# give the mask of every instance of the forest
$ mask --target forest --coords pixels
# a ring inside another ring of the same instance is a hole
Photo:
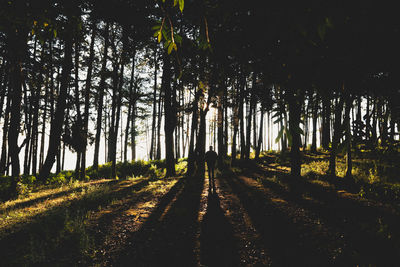
[[[68,0],[8,0],[0,3],[0,266],[395,266],[400,260],[400,35],[400,24],[396,8],[388,4],[370,0],[358,1],[336,1],[144,0]],[[214,188],[205,158],[211,145],[217,153]]]

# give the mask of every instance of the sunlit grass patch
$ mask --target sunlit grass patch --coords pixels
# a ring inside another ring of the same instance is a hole
[[[71,187],[66,186],[40,191],[33,193],[28,197],[10,201],[2,204],[0,210],[0,236],[6,233],[10,229],[18,228],[30,222],[32,218],[36,217],[38,215],[44,214],[50,210],[61,206],[67,202],[79,199],[83,197],[98,194],[99,189],[103,195],[110,189],[106,184],[110,182],[110,180],[101,180],[103,181],[87,182],[82,182],[73,185],[72,189],[81,189],[70,191]],[[25,206],[18,207],[18,204],[28,203],[33,200],[33,204]],[[56,197],[52,196],[56,195]]]

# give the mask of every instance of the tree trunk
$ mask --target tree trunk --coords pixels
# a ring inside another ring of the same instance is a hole
[[[23,28],[11,30],[7,40],[9,56],[10,68],[10,76],[9,97],[11,102],[10,119],[8,134],[8,138],[9,156],[11,160],[11,164],[12,170],[11,175],[13,177],[11,186],[12,190],[16,192],[16,186],[20,176],[20,168],[18,139],[20,130],[21,113],[22,89],[22,66],[27,43],[26,44],[27,32]]]
[[[7,150],[7,144],[9,129],[9,120],[11,104],[11,99],[9,95],[7,98],[5,113],[4,112],[3,130],[2,137],[3,137],[2,141],[2,145],[0,161],[0,174],[4,174],[6,172],[8,155]]]
[[[352,156],[351,152],[352,142],[351,130],[350,115],[350,108],[351,110],[353,100],[352,96],[348,95],[346,97],[346,104],[344,118],[344,123],[346,139],[346,151],[347,149],[346,158],[346,178],[352,179]],[[358,111],[361,111],[361,107],[360,110]]]
[[[150,151],[149,156],[151,160],[153,159],[153,155],[155,152],[156,125],[157,113],[156,114],[157,108],[157,72],[158,68],[157,59],[157,51],[155,48],[154,55],[154,79],[153,98],[153,110],[152,119],[151,136],[151,140]]]
[[[317,150],[317,127],[318,109],[318,95],[315,95],[314,102],[313,100],[312,115],[312,129],[313,127],[312,134],[312,139],[311,152],[315,153]]]
[[[96,133],[95,138],[94,155],[93,168],[98,171],[99,153],[100,141],[101,133],[101,129],[103,113],[104,92],[106,83],[107,59],[109,43],[109,24],[107,23],[104,30],[104,38],[105,42],[104,46],[102,62],[100,80],[98,89],[99,93],[98,98],[98,103],[97,105],[98,109],[96,123]],[[105,145],[106,147],[106,142]]]
[[[246,155],[246,144],[244,130],[244,112],[243,108],[244,94],[245,78],[243,74],[242,74],[240,78],[239,91],[240,89],[239,96],[239,110],[238,110],[240,129],[240,141],[241,155],[241,159],[244,159]]]
[[[65,40],[64,53],[64,57],[62,65],[62,75],[61,80],[60,91],[57,103],[57,107],[55,112],[53,124],[51,125],[49,142],[47,155],[43,165],[40,171],[39,178],[40,181],[45,181],[49,174],[54,163],[57,152],[60,142],[65,113],[67,94],[72,66],[72,49],[73,41],[70,35],[66,36]],[[67,35],[69,34],[71,29],[67,29]]]
[[[256,147],[255,155],[255,159],[259,159],[259,157],[261,149],[263,137],[263,133],[264,115],[264,111],[262,107],[260,110],[260,117],[259,132],[258,141]]]
[[[223,106],[223,94],[224,92],[222,88],[218,91],[217,113],[217,128],[218,134],[217,132],[218,138],[218,155],[219,153],[218,161],[218,165],[222,167],[223,166],[224,158],[224,135],[223,120],[224,116],[223,111],[224,111]]]
[[[201,90],[199,89],[194,88],[195,92],[195,97],[193,101],[192,114],[191,130],[189,146],[188,158],[188,162],[187,175],[193,175],[195,171],[196,153],[194,149],[196,136],[196,131],[198,124],[198,103],[200,95]]]
[[[88,134],[89,112],[89,105],[91,85],[93,67],[94,55],[94,46],[96,34],[96,22],[92,20],[92,30],[91,41],[89,51],[88,67],[85,86],[85,103],[84,110],[83,133],[83,143],[81,163],[81,171],[80,176],[81,180],[84,180],[86,176],[86,154],[88,139]]]
[[[301,110],[302,96],[297,92],[295,95],[293,91],[289,91],[288,94],[289,94],[288,98],[289,106],[289,131],[292,137],[292,141],[290,153],[291,174],[292,178],[301,176],[301,162],[300,145],[301,141],[300,130],[300,122]]]
[[[339,101],[335,106],[335,110],[334,129],[334,133],[332,141],[332,146],[330,155],[329,166],[329,173],[332,177],[336,177],[336,158],[338,146],[340,139],[342,136],[342,114],[344,102],[344,97],[340,95],[340,99]]]
[[[323,149],[325,150],[329,150],[330,136],[330,125],[331,107],[331,103],[330,99],[328,95],[323,95],[322,104],[323,104],[322,117],[322,141],[321,139]]]
[[[129,95],[128,112],[126,126],[125,133],[124,154],[124,161],[126,162],[128,159],[127,155],[128,147],[128,140],[130,139],[130,135],[129,134],[131,129],[130,128],[132,119],[134,116],[134,111],[136,100],[136,96],[133,91],[134,83],[134,78],[135,58],[135,50],[134,53],[132,57],[132,61],[131,74],[129,86]],[[134,127],[133,124],[132,127]],[[133,146],[133,144],[130,145]]]
[[[162,89],[164,92],[164,103],[165,121],[164,125],[165,137],[166,161],[166,177],[174,176],[176,174],[175,170],[174,147],[174,132],[176,124],[176,113],[174,109],[174,101],[177,101],[174,98],[175,94],[171,88],[171,80],[172,76],[171,69],[171,64],[169,56],[164,52],[163,59],[163,64]]]

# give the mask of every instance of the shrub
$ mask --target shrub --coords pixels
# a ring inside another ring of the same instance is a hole
[[[6,176],[0,176],[0,200],[3,201],[7,200],[15,196],[16,192],[15,191],[12,187],[12,177]]]

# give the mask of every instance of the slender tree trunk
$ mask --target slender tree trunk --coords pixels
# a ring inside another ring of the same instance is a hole
[[[157,59],[157,51],[155,48],[154,55],[154,79],[153,98],[153,109],[152,120],[151,137],[150,154],[150,158],[152,161],[155,150],[156,125],[157,113],[156,115],[157,107],[157,72],[158,68]]]
[[[262,106],[260,109],[260,115],[259,132],[258,140],[257,142],[255,154],[255,159],[259,159],[260,152],[262,147],[263,133],[264,116],[264,112]]]
[[[223,96],[224,90],[220,89],[218,93],[217,106],[218,118],[217,116],[218,144],[218,155],[219,153],[218,161],[218,165],[222,167],[223,166],[224,158],[224,135],[223,120],[224,116],[223,111],[224,111],[223,106],[223,100],[224,94]]]
[[[334,129],[334,133],[332,141],[332,146],[330,155],[329,166],[329,172],[332,177],[336,177],[336,158],[338,146],[340,139],[342,136],[342,114],[344,102],[344,97],[340,95],[340,99],[339,101],[335,106],[335,112]]]
[[[164,92],[164,103],[165,121],[164,125],[165,135],[166,163],[166,177],[174,176],[175,174],[174,144],[174,132],[176,124],[176,112],[174,109],[174,101],[176,101],[174,92],[172,92],[171,87],[171,80],[172,76],[171,69],[171,63],[168,55],[164,51],[163,60],[163,68],[162,85],[162,89]]]
[[[49,142],[47,155],[43,165],[40,171],[39,180],[44,181],[48,176],[54,163],[57,152],[57,148],[59,147],[64,120],[66,104],[67,94],[70,77],[70,73],[72,68],[72,49],[73,41],[71,36],[66,36],[65,40],[64,51],[64,55],[61,80],[60,91],[57,103],[57,107],[55,112],[53,124],[51,125]],[[67,29],[66,31],[67,33],[72,29]]]
[[[233,115],[232,119],[233,129],[232,146],[231,150],[232,150],[231,156],[232,154],[231,165],[234,165],[236,160],[237,150],[237,145],[236,140],[237,142],[237,136],[239,124],[239,110],[240,106],[234,105],[233,110]],[[236,95],[240,97],[240,91],[239,86],[236,93]]]
[[[346,178],[352,179],[352,156],[351,152],[352,144],[351,127],[350,118],[350,110],[352,106],[353,99],[352,96],[348,95],[347,94],[345,112],[344,117],[344,121],[346,140],[346,151],[347,149],[346,158]],[[361,110],[362,109],[358,110],[361,111]]]
[[[101,72],[100,80],[98,90],[98,100],[97,107],[98,107],[97,111],[96,128],[95,142],[94,151],[94,157],[93,168],[98,171],[99,155],[100,141],[103,112],[104,92],[105,88],[107,65],[107,59],[109,43],[109,24],[107,23],[104,30],[104,39],[105,41],[102,61]],[[105,145],[106,147],[106,142]]]
[[[127,155],[128,147],[128,140],[130,139],[130,135],[129,134],[131,130],[130,127],[133,116],[135,104],[136,102],[136,97],[133,91],[134,79],[135,58],[135,52],[132,58],[132,59],[132,61],[131,74],[129,86],[129,95],[128,112],[126,126],[125,133],[124,154],[124,161],[126,162],[128,159]],[[132,127],[134,127],[133,124]],[[130,145],[133,146],[133,144]]]
[[[330,99],[328,95],[323,95],[322,101],[323,105],[322,116],[322,146],[324,150],[329,150],[330,136],[330,125],[331,107],[331,103]]]
[[[300,133],[299,128],[300,130],[301,105],[302,101],[302,96],[297,92],[295,95],[293,91],[288,91],[289,97],[288,98],[289,104],[289,114],[290,118],[289,123],[289,131],[292,137],[292,143],[290,153],[291,173],[292,177],[301,177],[301,163],[300,144],[301,140]]]
[[[239,112],[238,110],[240,129],[240,141],[241,155],[241,159],[244,159],[246,155],[246,144],[244,130],[244,112],[243,108],[244,94],[245,78],[243,74],[242,74],[240,78],[239,91],[240,89],[239,98]]]
[[[11,98],[7,96],[6,108],[4,114],[3,126],[3,130],[2,137],[3,137],[2,142],[2,147],[0,161],[0,174],[4,174],[6,172],[8,155],[7,150],[8,131],[9,127],[9,120],[11,104]]]
[[[163,104],[162,91],[161,89],[159,93],[158,110],[157,129],[157,145],[156,156],[156,160],[160,160],[161,158],[161,130],[162,116]]]
[[[16,186],[20,176],[20,167],[18,139],[20,130],[22,91],[22,66],[24,58],[24,54],[26,51],[27,30],[21,28],[12,30],[12,28],[7,40],[9,56],[10,68],[10,76],[9,97],[11,102],[10,119],[8,134],[9,158],[10,156],[12,170],[11,175],[13,177],[11,186],[12,190],[16,192]]]
[[[76,121],[74,126],[72,130],[72,135],[74,139],[74,136],[80,139],[81,135],[82,125],[82,117],[80,109],[80,101],[79,78],[79,59],[80,47],[79,40],[77,39],[75,40],[74,63],[74,81],[75,97],[76,117]],[[82,147],[78,146],[80,147],[75,147],[77,155],[77,158],[75,170],[75,179],[79,179],[80,175],[81,157],[82,151]]]
[[[89,51],[88,67],[85,86],[85,103],[84,110],[83,133],[83,143],[81,163],[81,171],[80,176],[81,180],[84,180],[86,176],[86,157],[88,138],[88,134],[89,112],[89,107],[90,103],[89,102],[90,98],[91,84],[93,68],[94,54],[94,46],[96,34],[96,22],[92,20],[92,24],[91,26],[92,30],[91,41]]]
[[[317,150],[317,127],[318,109],[318,95],[316,94],[313,102],[312,119],[312,129],[313,127],[312,134],[312,139],[311,152],[315,153]]]
[[[198,89],[194,88],[195,92],[195,97],[193,101],[191,129],[189,146],[188,159],[188,163],[187,174],[190,175],[194,174],[196,170],[195,169],[196,153],[194,149],[195,145],[196,133],[195,133],[197,128],[198,122],[198,103],[200,95],[200,89]]]

